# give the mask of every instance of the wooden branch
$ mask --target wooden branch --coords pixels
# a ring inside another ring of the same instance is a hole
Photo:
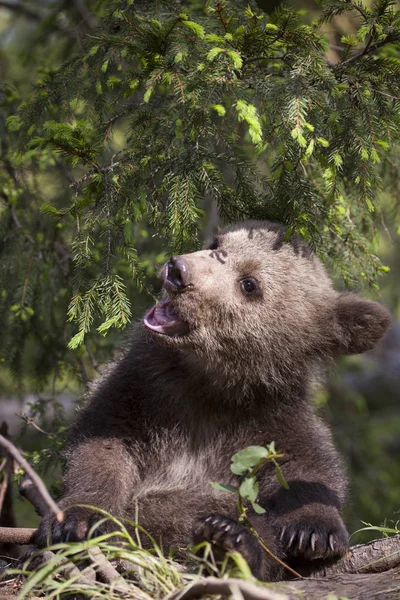
[[[126,581],[109,561],[99,547],[95,546],[88,549],[88,553],[94,568],[99,577],[100,580],[105,583],[114,584],[120,588],[129,588],[129,584]]]
[[[11,471],[10,466],[10,460],[6,460],[5,467],[2,480],[0,483],[0,514],[1,516],[2,512],[4,501],[6,497],[6,492],[7,492],[10,480],[10,475]]]
[[[346,556],[329,566],[323,565],[318,570],[308,574],[314,578],[331,577],[338,574],[342,574],[346,573],[351,574],[381,573],[400,566],[400,534],[391,537],[374,540],[365,544],[356,545],[351,547]]]
[[[37,529],[31,528],[2,527],[0,527],[0,544],[15,544],[22,545],[31,544],[33,536]]]
[[[334,594],[335,598],[347,598],[353,600],[399,600],[400,596],[400,568],[396,568],[380,573],[356,574],[340,574],[327,578],[310,578],[299,581],[288,582],[280,584],[275,588],[287,594],[287,600],[299,600],[299,598],[304,598],[308,600],[320,600],[327,597],[330,594]]]
[[[36,473],[28,462],[14,445],[2,435],[0,435],[0,444],[4,449],[24,470],[29,476],[39,492],[43,500],[46,504],[49,510],[54,513],[58,521],[63,521],[63,513],[51,496],[41,478]]]
[[[34,484],[32,480],[29,476],[25,475],[22,479],[19,485],[19,490],[22,496],[26,498],[32,505],[37,513],[43,518],[48,512],[48,504],[46,503],[37,487]]]
[[[57,573],[66,579],[76,578],[75,584],[82,585],[93,585],[96,581],[96,574],[93,568],[85,568],[83,572],[66,557],[60,557],[54,566],[62,568],[57,569]],[[32,555],[27,561],[26,565],[29,570],[36,571],[56,557],[55,553],[49,550],[47,550],[36,555]]]
[[[173,592],[164,600],[187,600],[201,597],[205,595],[241,596],[245,600],[288,600],[288,596],[271,590],[270,587],[258,585],[254,583],[232,578],[226,579],[218,579],[214,577],[210,577],[196,581],[185,589]]]

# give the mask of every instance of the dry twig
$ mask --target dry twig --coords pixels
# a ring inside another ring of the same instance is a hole
[[[14,445],[2,435],[0,435],[0,444],[4,449],[24,470],[29,476],[39,492],[43,500],[46,504],[49,510],[54,513],[58,521],[63,521],[63,513],[51,496],[41,478],[36,473],[28,462]]]
[[[209,577],[195,582],[183,590],[176,591],[169,595],[166,600],[187,600],[204,596],[213,595],[234,596],[235,592],[239,591],[239,597],[242,596],[244,600],[287,600],[287,596],[273,591],[266,587],[238,579],[218,579],[214,577]]]

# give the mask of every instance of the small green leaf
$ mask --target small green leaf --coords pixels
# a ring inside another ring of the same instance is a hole
[[[289,486],[285,479],[285,478],[279,465],[275,459],[272,459],[272,461],[275,467],[275,470],[277,478],[280,483],[285,489],[289,489]]]
[[[238,495],[240,490],[236,487],[226,484],[222,484],[215,482],[210,482],[210,485],[215,489],[225,492],[233,493]]]
[[[231,466],[231,470],[235,475],[239,475],[239,476],[244,474],[247,472],[248,468],[240,463],[232,463]]]
[[[254,510],[257,514],[264,514],[266,512],[264,508],[263,508],[258,504],[255,502],[253,502],[251,503]]]
[[[239,491],[240,496],[252,502],[255,502],[258,496],[259,486],[255,476],[251,477],[246,477],[240,486]]]
[[[268,450],[264,447],[260,446],[250,446],[236,453],[232,457],[232,464],[238,464],[246,469],[253,467],[256,464],[263,458],[267,458],[268,454]]]

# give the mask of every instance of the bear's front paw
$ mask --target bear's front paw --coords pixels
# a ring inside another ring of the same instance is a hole
[[[256,576],[260,568],[262,557],[262,552],[257,540],[247,529],[232,519],[216,514],[199,519],[194,529],[193,538],[194,543],[198,544],[203,541],[207,541],[213,544],[214,549],[217,560],[227,552],[238,552],[244,557],[252,571]]]
[[[279,533],[279,537],[287,556],[296,557],[302,557],[307,560],[322,559],[330,559],[344,555],[348,548],[348,541],[349,537],[345,527],[339,515],[328,515],[324,517],[319,516],[314,519],[310,516],[307,518],[290,521],[282,524]]]
[[[53,515],[47,515],[42,520],[33,540],[36,546],[41,548],[62,542],[74,542],[83,541],[87,536],[92,526],[103,517],[101,515],[87,508],[79,507],[73,507],[65,510],[64,514],[64,518],[62,522],[56,521]]]

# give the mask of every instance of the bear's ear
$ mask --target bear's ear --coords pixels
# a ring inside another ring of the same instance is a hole
[[[353,293],[342,293],[337,296],[335,308],[335,314],[336,328],[335,335],[339,353],[350,354],[362,353],[373,348],[383,336],[387,330],[391,321],[391,317],[389,311],[383,306],[377,303],[364,299]]]

